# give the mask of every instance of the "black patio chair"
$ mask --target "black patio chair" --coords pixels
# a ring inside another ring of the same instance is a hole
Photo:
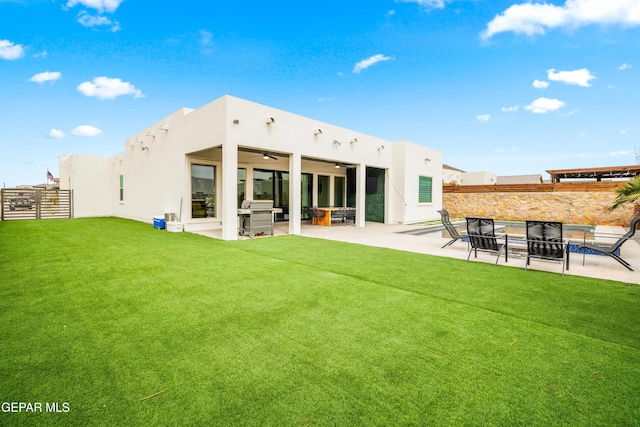
[[[345,219],[344,217],[345,222],[348,222],[353,224],[354,226],[355,224],[356,217],[356,213],[355,209],[349,208],[348,207],[345,211]]]
[[[443,208],[443,209],[438,211],[440,214],[442,223],[452,239],[440,248],[444,248],[465,237],[463,234],[460,234],[450,221],[449,214],[447,210]]]
[[[525,267],[525,272],[530,264],[531,258],[560,261],[562,262],[562,274],[564,277],[565,267],[569,270],[569,244],[563,241],[562,222],[550,221],[526,220],[527,255]]]
[[[334,222],[343,223],[345,218],[345,213],[344,209],[336,209],[338,210],[334,210],[330,211],[331,220],[332,224]]]
[[[584,265],[586,250],[591,250],[611,257],[617,261],[629,270],[634,271],[629,263],[620,257],[617,253],[620,248],[624,243],[632,238],[635,233],[640,221],[640,215],[631,220],[629,231],[620,237],[616,242],[609,246],[604,246],[586,243],[583,243],[578,249],[583,251],[583,265]]]
[[[505,263],[508,259],[507,250],[508,242],[507,235],[501,236],[496,236],[495,231],[494,220],[490,218],[466,217],[467,229],[467,236],[469,240],[470,248],[467,260],[468,263],[472,251],[477,259],[477,251],[484,251],[497,253],[496,266],[503,250],[505,251]],[[505,243],[499,243],[498,238],[504,237]]]

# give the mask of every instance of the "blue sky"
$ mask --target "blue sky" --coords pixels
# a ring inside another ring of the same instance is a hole
[[[447,164],[468,171],[490,171],[499,175],[540,174],[548,178],[544,170],[635,164],[634,150],[640,149],[640,0],[569,0],[541,2],[486,0],[399,0],[288,2],[191,0],[184,2],[129,0],[0,0],[0,186],[45,183],[47,168],[58,177],[58,156],[76,153],[111,156],[122,151],[125,138],[183,107],[197,108],[225,94],[236,96],[390,140],[410,140],[442,151]]]

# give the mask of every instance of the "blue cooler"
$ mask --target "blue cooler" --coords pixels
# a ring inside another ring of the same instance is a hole
[[[155,216],[153,220],[153,224],[155,229],[165,229],[165,221],[164,216]]]

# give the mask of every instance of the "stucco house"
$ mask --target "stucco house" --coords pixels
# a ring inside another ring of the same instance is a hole
[[[224,96],[198,109],[181,109],[126,139],[124,151],[112,157],[76,155],[60,157],[60,188],[74,191],[74,217],[115,216],[150,222],[156,215],[171,212],[178,215],[186,231],[220,229],[223,240],[238,239],[237,210],[243,200],[274,200],[274,206],[282,209],[278,219],[288,221],[289,234],[299,234],[309,206],[350,206],[356,209],[356,226],[364,228],[366,220],[387,223],[409,223],[438,218],[442,200],[442,152],[407,141],[393,142],[234,97]]]

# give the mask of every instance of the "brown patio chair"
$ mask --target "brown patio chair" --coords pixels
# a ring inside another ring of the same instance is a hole
[[[314,223],[314,219],[322,219],[325,217],[326,211],[322,211],[317,208],[317,206],[312,206],[314,207],[309,207],[309,217],[312,224]]]

